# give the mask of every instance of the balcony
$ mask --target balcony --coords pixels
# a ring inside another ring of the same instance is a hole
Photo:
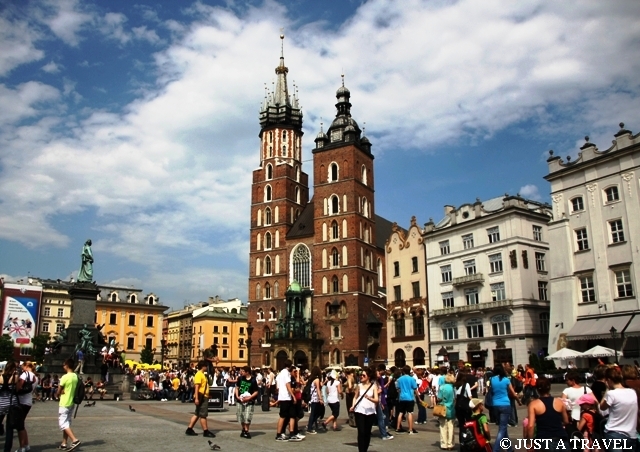
[[[507,299],[509,300],[494,301],[483,303],[440,309],[433,310],[432,317],[436,317],[472,313],[479,312],[483,312],[500,309],[511,308],[513,307],[513,300]]]
[[[454,287],[475,284],[482,284],[484,280],[483,273],[475,273],[473,274],[467,275],[455,278],[453,278],[452,283]]]

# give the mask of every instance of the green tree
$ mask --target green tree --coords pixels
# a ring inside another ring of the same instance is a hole
[[[152,349],[150,346],[146,345],[142,350],[141,352],[140,359],[141,362],[147,364],[152,364],[154,360],[154,354]]]
[[[41,334],[36,336],[31,339],[32,347],[32,357],[34,361],[38,363],[42,363],[45,355],[45,350],[50,340],[49,334]]]
[[[9,361],[14,359],[14,346],[13,341],[9,335],[5,334],[0,337],[0,361]]]

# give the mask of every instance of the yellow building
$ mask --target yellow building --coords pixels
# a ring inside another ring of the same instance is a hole
[[[47,334],[52,335],[59,332],[64,329],[69,325],[71,314],[71,302],[68,291],[70,283],[59,280],[55,280],[45,279],[41,280],[37,279],[35,283],[41,285],[43,289],[42,302],[40,306],[39,334]]]
[[[205,302],[200,303],[187,305],[181,309],[172,311],[165,314],[165,318],[167,322],[167,329],[166,336],[167,342],[166,359],[171,367],[181,368],[189,365],[192,360],[193,329],[192,326],[193,316],[195,311],[199,312],[209,304]]]
[[[238,300],[238,306],[226,308],[214,305],[194,311],[192,320],[193,336],[191,361],[196,362],[203,358],[203,350],[217,343],[219,365],[223,367],[248,365],[248,352],[246,344],[247,337],[247,308],[240,305]]]
[[[100,331],[107,337],[108,341],[114,340],[119,344],[118,348],[126,353],[126,359],[139,360],[142,349],[147,345],[154,350],[154,360],[161,361],[161,349],[163,313],[169,308],[162,305],[157,296],[152,293],[144,296],[141,289],[113,286],[98,286],[100,291],[96,305],[96,325],[104,325]]]

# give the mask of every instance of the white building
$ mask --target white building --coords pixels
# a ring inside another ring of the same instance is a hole
[[[553,220],[549,225],[549,239],[553,263],[549,272],[550,288],[554,301],[551,308],[551,333],[549,337],[549,351],[553,352],[568,345],[575,350],[583,351],[596,345],[614,346],[612,332],[616,334],[615,345],[620,350],[623,341],[626,358],[638,357],[638,337],[640,333],[640,306],[637,296],[640,266],[640,202],[639,198],[640,134],[634,136],[620,124],[621,130],[616,134],[611,147],[601,152],[588,140],[581,148],[581,152],[575,161],[564,160],[550,152],[549,173],[545,178],[551,183],[551,194],[553,202]]]
[[[391,234],[385,245],[385,260],[387,264],[386,279],[387,283],[387,340],[388,362],[400,368],[406,364],[412,366],[429,364],[428,336],[426,332],[426,315],[428,311],[426,280],[426,266],[422,233],[414,216],[408,231],[401,229],[394,223]]]
[[[425,243],[429,308],[430,352],[432,364],[461,359],[475,366],[491,366],[497,362],[527,363],[529,353],[545,352],[549,327],[548,257],[547,224],[551,216],[551,206],[515,196],[500,197],[459,207],[445,206],[445,217],[436,224],[431,220],[425,226],[423,236]]]

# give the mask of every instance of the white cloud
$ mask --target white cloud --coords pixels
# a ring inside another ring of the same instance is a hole
[[[32,81],[19,85],[14,89],[9,88],[0,83],[0,105],[6,106],[0,110],[0,128],[3,124],[12,123],[22,119],[41,115],[44,111],[37,108],[50,103],[50,102],[59,98],[59,91],[49,85]]]
[[[82,11],[83,7],[78,0],[49,0],[42,3],[46,10],[38,12],[43,22],[47,24],[53,33],[60,39],[70,46],[77,46],[80,40],[79,34],[81,30],[93,21],[93,15],[89,12]]]
[[[60,66],[55,63],[54,61],[51,61],[45,65],[41,68],[44,71],[48,73],[53,74],[60,72]]]
[[[537,186],[533,184],[528,184],[521,187],[518,194],[524,198],[536,201],[540,201],[542,199],[540,195],[539,190]]]
[[[42,59],[45,53],[35,47],[35,43],[41,36],[39,31],[29,26],[28,22],[24,20],[11,20],[3,15],[0,15],[0,77],[5,76],[12,70],[19,65]]]

